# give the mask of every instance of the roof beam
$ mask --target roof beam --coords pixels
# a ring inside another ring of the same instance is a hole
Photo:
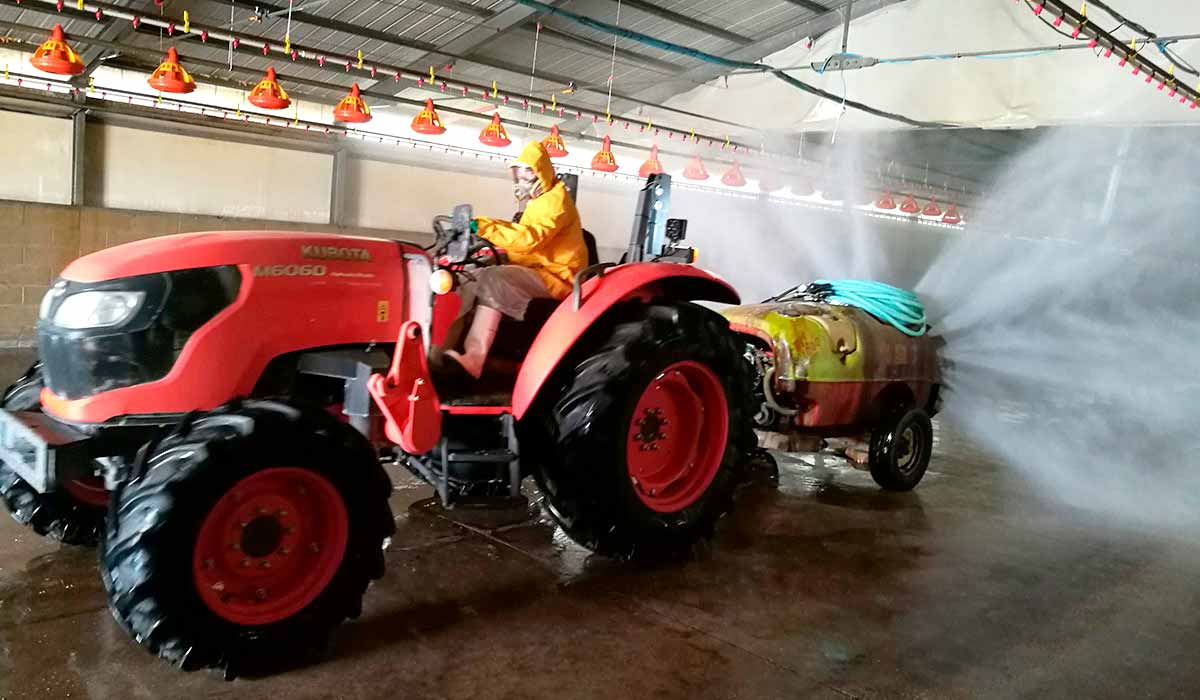
[[[486,8],[467,4],[458,0],[420,0],[420,2],[483,18],[489,18],[495,15],[495,12]]]
[[[440,62],[439,57],[467,59],[486,41],[493,40],[499,35],[524,23],[535,11],[520,5],[514,5],[493,15],[486,21],[468,30],[458,37],[439,47],[434,47],[427,54],[416,59],[409,67],[419,67]],[[479,64],[507,70],[510,69],[486,59],[469,59]]]
[[[754,43],[752,39],[733,32],[682,14],[660,7],[653,3],[640,0],[608,0],[612,2],[617,2],[619,6],[627,6],[658,17],[679,25],[688,27],[705,33],[713,37],[743,46]]]
[[[789,3],[801,7],[818,14],[823,14],[831,9],[811,0],[784,0]]]
[[[807,17],[796,20],[778,31],[752,44],[724,54],[725,58],[747,61],[756,61],[799,42],[805,38],[819,35],[841,26],[844,20],[839,12],[828,10],[820,17]],[[679,74],[675,79],[667,79],[660,85],[637,93],[633,96],[641,102],[660,103],[699,84],[713,80],[729,72],[727,68],[712,64],[705,64]],[[883,8],[906,0],[857,0],[853,5],[851,18],[857,18]]]
[[[619,54],[619,60],[674,74],[685,69],[678,64],[673,63],[628,50],[622,49]],[[589,38],[549,26],[543,22],[541,29],[541,33],[546,36],[556,37],[601,52],[607,58],[608,53],[612,50],[612,46]],[[536,32],[537,21],[528,21],[521,28],[521,32],[532,33]]]

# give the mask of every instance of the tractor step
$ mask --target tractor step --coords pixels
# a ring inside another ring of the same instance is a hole
[[[444,425],[443,436],[434,450],[424,455],[408,457],[408,463],[426,481],[436,489],[438,498],[443,507],[449,508],[464,502],[465,494],[472,490],[471,486],[486,485],[490,491],[499,485],[506,493],[507,498],[519,498],[522,475],[514,420],[507,406],[489,407],[474,404],[460,407],[459,411],[449,406],[442,406],[448,415]]]

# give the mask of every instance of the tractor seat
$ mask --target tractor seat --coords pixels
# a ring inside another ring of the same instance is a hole
[[[528,305],[524,320],[520,321],[504,318],[499,328],[492,349],[492,355],[505,359],[521,360],[552,313],[558,308],[560,301],[552,299],[533,299]],[[581,230],[588,255],[587,266],[598,264],[598,252],[594,236],[586,230]]]
[[[506,317],[502,319],[490,354],[497,357],[516,360],[522,359],[534,340],[553,312],[558,308],[560,301],[548,298],[544,299],[533,299],[528,304],[524,320],[516,321]]]

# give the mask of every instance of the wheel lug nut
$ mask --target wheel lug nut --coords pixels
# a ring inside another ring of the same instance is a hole
[[[280,553],[285,556],[290,554],[291,552],[291,548],[286,546],[282,547]]]
[[[659,433],[658,435],[658,439],[663,440],[665,440],[668,436],[664,433]]]
[[[246,528],[250,522],[246,521],[240,521],[239,525],[240,525],[241,528]]]
[[[266,600],[268,596],[266,589],[262,588],[256,589],[255,595],[258,600]]]
[[[265,515],[267,512],[265,508],[261,507],[260,507],[256,509],[256,513],[259,515]]]
[[[241,562],[241,567],[246,567],[250,566],[251,561],[247,558],[244,558]]]
[[[214,565],[214,560],[210,558],[204,560],[203,565],[205,569],[212,569]]]
[[[241,547],[239,542],[234,542],[230,544],[230,549],[236,551],[240,551]]]
[[[260,565],[260,567],[264,569],[268,569],[272,567],[271,566],[270,561],[262,561]]]
[[[283,517],[287,517],[288,513],[289,512],[285,510],[281,510],[278,512],[278,516],[282,518]]]
[[[314,542],[310,544],[310,550],[314,553],[319,553],[320,551],[320,546],[318,543]]]

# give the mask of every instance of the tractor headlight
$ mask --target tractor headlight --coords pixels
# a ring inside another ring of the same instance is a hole
[[[444,269],[439,269],[432,273],[429,280],[431,289],[435,295],[442,295],[448,293],[454,289],[455,283],[454,275],[450,272]]]
[[[140,306],[146,295],[144,291],[103,291],[95,290],[80,292],[66,297],[59,306],[53,317],[53,324],[59,327],[74,330],[118,326],[130,319]]]

